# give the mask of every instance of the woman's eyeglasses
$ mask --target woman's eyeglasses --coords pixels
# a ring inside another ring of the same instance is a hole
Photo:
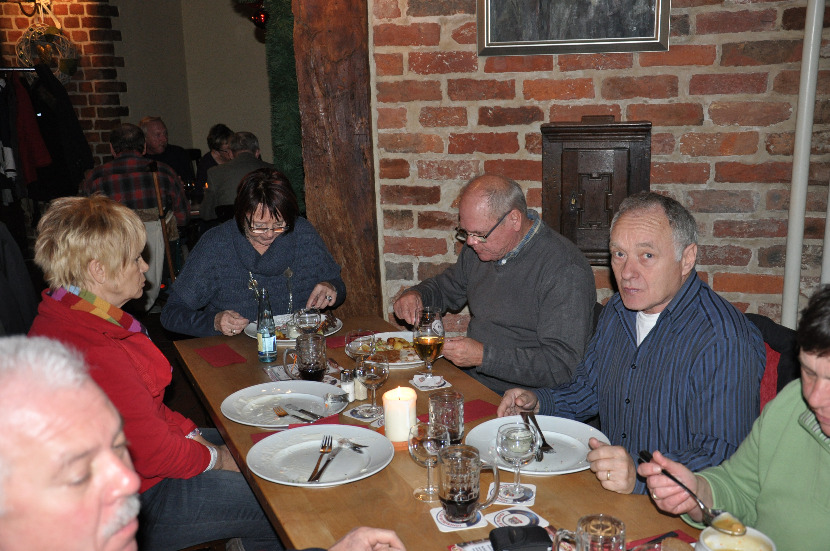
[[[287,225],[285,224],[278,226],[271,227],[265,226],[261,226],[249,224],[249,230],[252,234],[259,235],[270,233],[280,234],[286,232]]]

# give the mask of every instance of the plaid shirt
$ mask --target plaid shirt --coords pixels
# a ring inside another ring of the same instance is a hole
[[[152,161],[132,151],[122,153],[114,159],[93,169],[81,186],[81,194],[88,195],[99,192],[133,209],[157,208],[155,189],[152,174],[146,169]],[[164,203],[165,212],[172,209],[179,226],[185,225],[189,217],[189,207],[181,180],[169,166],[161,162],[157,163],[159,186]]]

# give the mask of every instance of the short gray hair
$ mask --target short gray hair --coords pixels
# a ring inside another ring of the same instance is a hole
[[[698,229],[696,221],[692,215],[686,208],[673,198],[653,192],[640,192],[624,199],[612,220],[610,230],[612,231],[619,218],[626,213],[651,210],[657,208],[661,209],[666,216],[672,231],[673,242],[675,246],[676,260],[681,260],[683,252],[689,245],[698,243]]]
[[[239,151],[247,151],[255,154],[260,148],[257,136],[250,132],[241,131],[235,133],[230,139],[228,143],[230,150],[235,153]]]
[[[91,380],[87,367],[81,355],[77,352],[56,341],[41,337],[31,337],[16,336],[12,337],[0,337],[0,396],[14,379],[25,379],[40,389],[50,389],[79,388]],[[5,479],[10,473],[10,467],[0,445],[0,515],[4,514],[5,488]],[[4,410],[8,403],[8,398],[0,399],[0,418],[7,419],[11,417],[11,413]]]
[[[495,218],[515,209],[519,210],[523,215],[527,216],[527,205],[524,193],[518,183],[511,179],[500,175],[486,173],[472,179],[462,188],[460,196],[464,196],[469,191],[475,191],[482,194],[486,200],[490,214]]]

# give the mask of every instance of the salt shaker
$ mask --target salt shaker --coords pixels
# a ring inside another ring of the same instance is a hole
[[[355,383],[353,379],[353,375],[351,371],[342,370],[340,375],[341,381],[340,388],[347,393],[348,402],[353,402],[355,399]]]

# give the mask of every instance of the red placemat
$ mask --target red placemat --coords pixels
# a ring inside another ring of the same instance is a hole
[[[326,344],[327,348],[340,348],[345,347],[345,336],[336,336],[332,337],[328,337],[326,340]]]
[[[195,352],[201,356],[206,361],[215,367],[220,367],[237,363],[245,363],[246,359],[231,348],[226,343],[218,345],[196,349]]]
[[[464,407],[464,422],[469,423],[484,417],[496,414],[498,406],[480,399],[476,399],[469,402],[465,402]],[[428,414],[424,414],[417,417],[420,422],[428,422]]]
[[[304,423],[288,424],[288,429],[311,425],[334,424],[339,424],[339,414],[334,414],[312,423]],[[255,433],[251,435],[252,441],[256,443],[266,437],[275,433],[277,431],[267,431],[259,433]]]

